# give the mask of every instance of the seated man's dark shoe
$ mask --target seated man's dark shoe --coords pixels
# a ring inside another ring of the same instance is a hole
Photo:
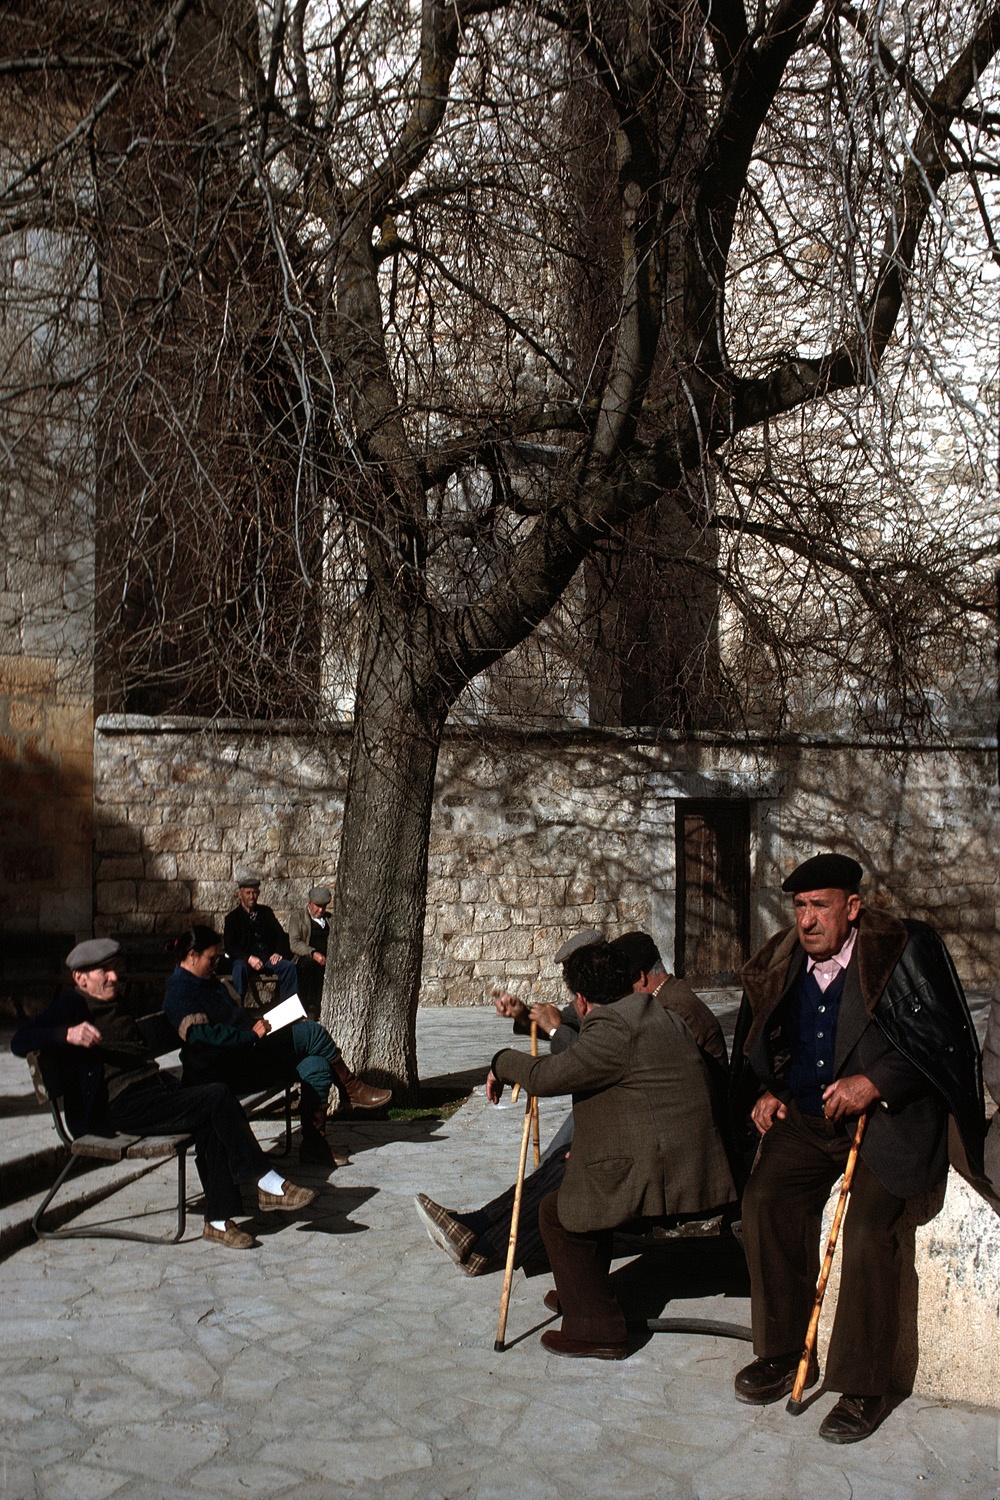
[[[829,1442],[843,1444],[861,1441],[871,1435],[888,1412],[888,1402],[884,1396],[868,1396],[844,1394],[820,1425],[819,1435]]]
[[[738,1372],[735,1381],[735,1392],[737,1399],[748,1404],[766,1405],[778,1400],[792,1392],[801,1354],[796,1352],[773,1358],[758,1358]],[[814,1385],[819,1377],[816,1359],[811,1358],[806,1380],[806,1388]]]
[[[553,1288],[544,1295],[543,1302],[544,1306],[554,1313],[561,1314],[561,1304],[557,1290]]]
[[[592,1358],[608,1360],[624,1360],[627,1356],[627,1346],[623,1343],[607,1343],[596,1341],[571,1339],[557,1330],[548,1330],[542,1333],[540,1343],[551,1353],[572,1358]]]

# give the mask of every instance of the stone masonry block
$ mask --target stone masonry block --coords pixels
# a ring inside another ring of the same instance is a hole
[[[99,853],[140,853],[142,845],[142,837],[140,829],[135,826],[115,824],[98,823],[95,829],[95,847]]]
[[[191,907],[191,891],[184,882],[175,881],[144,881],[139,883],[136,896],[136,910],[156,913],[177,912],[188,912]]]
[[[136,910],[136,883],[129,880],[118,880],[105,882],[97,881],[95,896],[97,912],[104,916],[133,912]]]

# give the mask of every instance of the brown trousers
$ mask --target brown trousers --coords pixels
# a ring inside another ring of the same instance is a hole
[[[627,1334],[626,1320],[612,1289],[609,1278],[613,1244],[613,1230],[578,1232],[568,1231],[559,1220],[557,1204],[558,1192],[550,1192],[540,1203],[538,1211],[539,1227],[553,1273],[562,1309],[561,1332],[570,1338],[605,1343],[625,1343]]]
[[[744,1195],[742,1233],[751,1279],[754,1350],[759,1357],[778,1358],[801,1349],[813,1306],[819,1269],[822,1214],[830,1190],[846,1163],[856,1122],[833,1123],[802,1115],[791,1105],[787,1120],[775,1124],[762,1139],[760,1153]],[[841,1282],[835,1320],[825,1363],[825,1385],[831,1390],[861,1395],[884,1395],[888,1392],[898,1329],[900,1253],[897,1227],[906,1202],[885,1190],[859,1157],[841,1230]]]

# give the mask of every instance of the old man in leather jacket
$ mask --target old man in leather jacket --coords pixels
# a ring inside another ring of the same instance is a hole
[[[827,1359],[826,1386],[843,1394],[819,1429],[830,1442],[854,1442],[868,1437],[885,1415],[898,1322],[900,1256],[898,1228],[907,1197],[934,1188],[948,1171],[948,1115],[959,1127],[970,1168],[981,1171],[983,1130],[982,1085],[978,1042],[959,981],[944,943],[928,925],[861,908],[861,866],[845,856],[823,854],[806,861],[782,885],[794,898],[796,926],[773,937],[743,970],[744,998],[734,1042],[735,1083],[762,1141],[744,1199],[743,1232],[751,1278],[755,1361],[736,1376],[736,1394],[742,1401],[764,1405],[790,1392],[814,1298],[822,1211],[830,1189],[844,1167],[861,1113],[867,1118],[844,1226],[841,1292]]]

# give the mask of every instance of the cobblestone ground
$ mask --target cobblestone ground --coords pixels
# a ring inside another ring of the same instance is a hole
[[[487,1107],[481,1089],[457,1115],[436,1128],[376,1122],[337,1132],[355,1154],[301,1219],[262,1216],[259,1251],[234,1253],[201,1242],[197,1205],[184,1243],[169,1249],[102,1240],[35,1244],[0,1266],[2,1411],[0,1494],[3,1500],[287,1496],[308,1500],[377,1495],[382,1500],[578,1500],[582,1497],[704,1497],[708,1500],[895,1500],[906,1495],[977,1500],[997,1493],[998,1414],[910,1398],[867,1443],[840,1449],[819,1441],[815,1429],[834,1399],[824,1395],[797,1420],[777,1406],[754,1410],[733,1400],[732,1377],[748,1356],[747,1344],[713,1337],[654,1335],[623,1364],[561,1360],[545,1353],[538,1341],[550,1279],[515,1277],[506,1353],[493,1352],[501,1277],[466,1278],[428,1241],[413,1212],[412,1195],[421,1190],[452,1206],[475,1206],[511,1180],[516,1163],[521,1111]],[[747,1323],[749,1312],[738,1265],[719,1244],[703,1243],[620,1265],[623,1298],[638,1321],[659,1311]],[[488,1012],[423,1012],[420,1040],[423,1075],[462,1073],[483,1063],[506,1035]],[[150,1209],[169,1221],[173,1180],[160,1169],[94,1210],[98,1217]],[[543,1103],[543,1136],[555,1131],[564,1107]],[[313,1169],[292,1172],[317,1187],[326,1180]]]

